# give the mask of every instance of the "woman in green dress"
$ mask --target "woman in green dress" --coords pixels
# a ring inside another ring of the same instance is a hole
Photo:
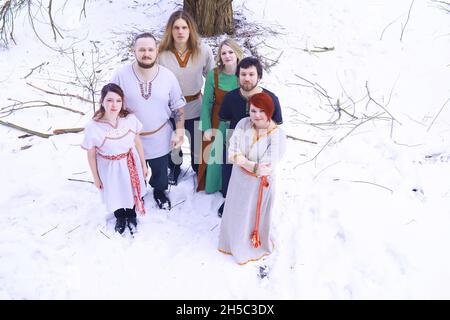
[[[225,39],[219,46],[218,53],[216,57],[216,67],[208,73],[205,83],[200,120],[200,129],[203,133],[203,138],[201,156],[201,162],[199,166],[197,191],[205,190],[206,193],[214,193],[221,190],[222,184],[222,173],[221,165],[223,161],[223,152],[226,130],[228,126],[226,122],[220,121],[218,115],[223,97],[229,91],[238,88],[238,80],[235,74],[237,65],[243,57],[243,52],[239,45],[232,39]]]

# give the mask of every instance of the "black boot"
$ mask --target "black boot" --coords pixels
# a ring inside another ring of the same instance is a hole
[[[168,179],[168,183],[171,185],[175,185],[175,187],[178,183],[178,178],[181,172],[181,166],[179,165],[175,165],[174,168],[170,168],[169,170]]]
[[[121,234],[124,232],[126,225],[126,214],[125,209],[119,209],[114,212],[116,219],[115,231]]]
[[[137,222],[136,213],[134,208],[132,209],[127,208],[126,211],[126,218],[128,229],[129,229],[131,234],[133,235],[137,230]]]
[[[221,218],[223,213],[224,207],[225,202],[219,207],[218,212],[218,217],[219,217]]]
[[[171,203],[169,199],[166,195],[164,191],[155,189],[154,190],[153,192],[154,198],[159,208],[162,209],[171,210]]]

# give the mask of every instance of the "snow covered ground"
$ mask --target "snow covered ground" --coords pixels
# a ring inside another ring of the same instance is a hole
[[[262,85],[277,94],[282,105],[285,131],[292,137],[318,142],[314,144],[288,139],[288,152],[280,169],[276,208],[273,223],[276,251],[264,260],[242,266],[216,250],[220,223],[216,211],[222,201],[220,196],[194,192],[193,174],[185,161],[183,178],[179,186],[170,188],[170,196],[175,207],[171,212],[156,210],[150,193],[146,199],[147,215],[139,219],[139,230],[134,239],[114,234],[114,217],[106,212],[93,185],[67,179],[91,180],[85,152],[80,148],[82,133],[58,135],[46,139],[35,136],[19,138],[25,133],[0,125],[1,180],[0,207],[0,299],[450,299],[450,258],[447,247],[450,242],[450,99],[450,15],[428,0],[408,1],[367,0],[317,1],[234,0],[233,4],[249,21],[277,31],[278,35],[259,36],[261,55],[279,62],[263,75]],[[180,6],[181,1],[87,1],[85,18],[79,15],[83,1],[56,1],[54,12],[64,38],[53,41],[50,26],[37,23],[36,29],[46,43],[66,50],[66,55],[50,49],[38,41],[24,15],[18,16],[15,37],[17,44],[0,51],[0,108],[22,101],[42,100],[81,111],[84,115],[52,107],[21,109],[9,115],[0,109],[1,120],[46,133],[58,128],[82,127],[92,115],[92,105],[75,98],[47,94],[26,83],[51,91],[90,97],[75,78],[94,74],[99,78],[98,91],[120,64],[129,62],[125,46],[131,32],[162,30],[169,15]],[[258,276],[262,266],[267,266],[268,275],[262,278]],[[320,47],[335,48],[325,52],[316,52]],[[338,99],[342,112],[335,111]]]

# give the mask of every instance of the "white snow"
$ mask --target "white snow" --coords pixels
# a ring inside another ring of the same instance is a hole
[[[139,231],[134,238],[114,234],[114,216],[105,210],[94,185],[67,179],[91,180],[86,154],[79,146],[83,133],[57,135],[46,139],[35,136],[18,138],[25,133],[0,125],[1,180],[0,207],[0,299],[450,299],[450,258],[447,246],[450,242],[450,101],[450,88],[450,15],[428,0],[415,0],[401,40],[411,2],[406,0],[281,1],[234,0],[234,9],[242,11],[249,22],[261,24],[280,33],[258,36],[254,43],[265,42],[258,47],[262,56],[280,61],[263,75],[262,85],[277,94],[282,105],[285,131],[293,137],[318,142],[314,144],[288,139],[288,154],[279,169],[277,199],[273,221],[275,252],[263,260],[242,266],[237,265],[232,258],[216,251],[220,222],[216,212],[222,196],[194,192],[193,175],[185,158],[183,182],[169,190],[172,203],[177,205],[171,212],[156,210],[150,191],[146,198],[147,215],[139,219]],[[51,107],[18,110],[11,114],[0,113],[0,119],[47,134],[57,128],[82,127],[92,115],[92,105],[73,98],[46,94],[29,86],[27,82],[50,91],[76,94],[90,99],[89,92],[77,85],[73,56],[86,75],[90,75],[94,60],[99,80],[96,90],[100,89],[128,55],[125,46],[131,33],[143,30],[161,31],[170,15],[183,2],[115,1],[98,0],[86,2],[86,18],[79,16],[83,1],[56,1],[54,12],[64,38],[54,41],[49,25],[36,23],[37,32],[48,45],[66,49],[66,55],[50,49],[37,40],[23,11],[16,19],[15,38],[17,44],[0,51],[0,108],[22,101],[43,100],[84,112],[85,116]],[[342,107],[359,119],[355,120],[343,112],[335,125],[310,125],[333,122],[339,116],[317,90],[326,89],[334,105],[338,98]],[[269,266],[268,277],[258,278],[259,266]],[[315,47],[335,47],[331,51],[315,53]],[[366,83],[373,101],[369,103]],[[28,76],[30,70],[43,63]]]

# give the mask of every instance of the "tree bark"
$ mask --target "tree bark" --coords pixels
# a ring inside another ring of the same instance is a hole
[[[192,15],[197,24],[199,33],[203,36],[208,36],[219,35],[224,33],[231,34],[234,32],[232,2],[232,0],[184,0],[183,3],[184,9]]]

